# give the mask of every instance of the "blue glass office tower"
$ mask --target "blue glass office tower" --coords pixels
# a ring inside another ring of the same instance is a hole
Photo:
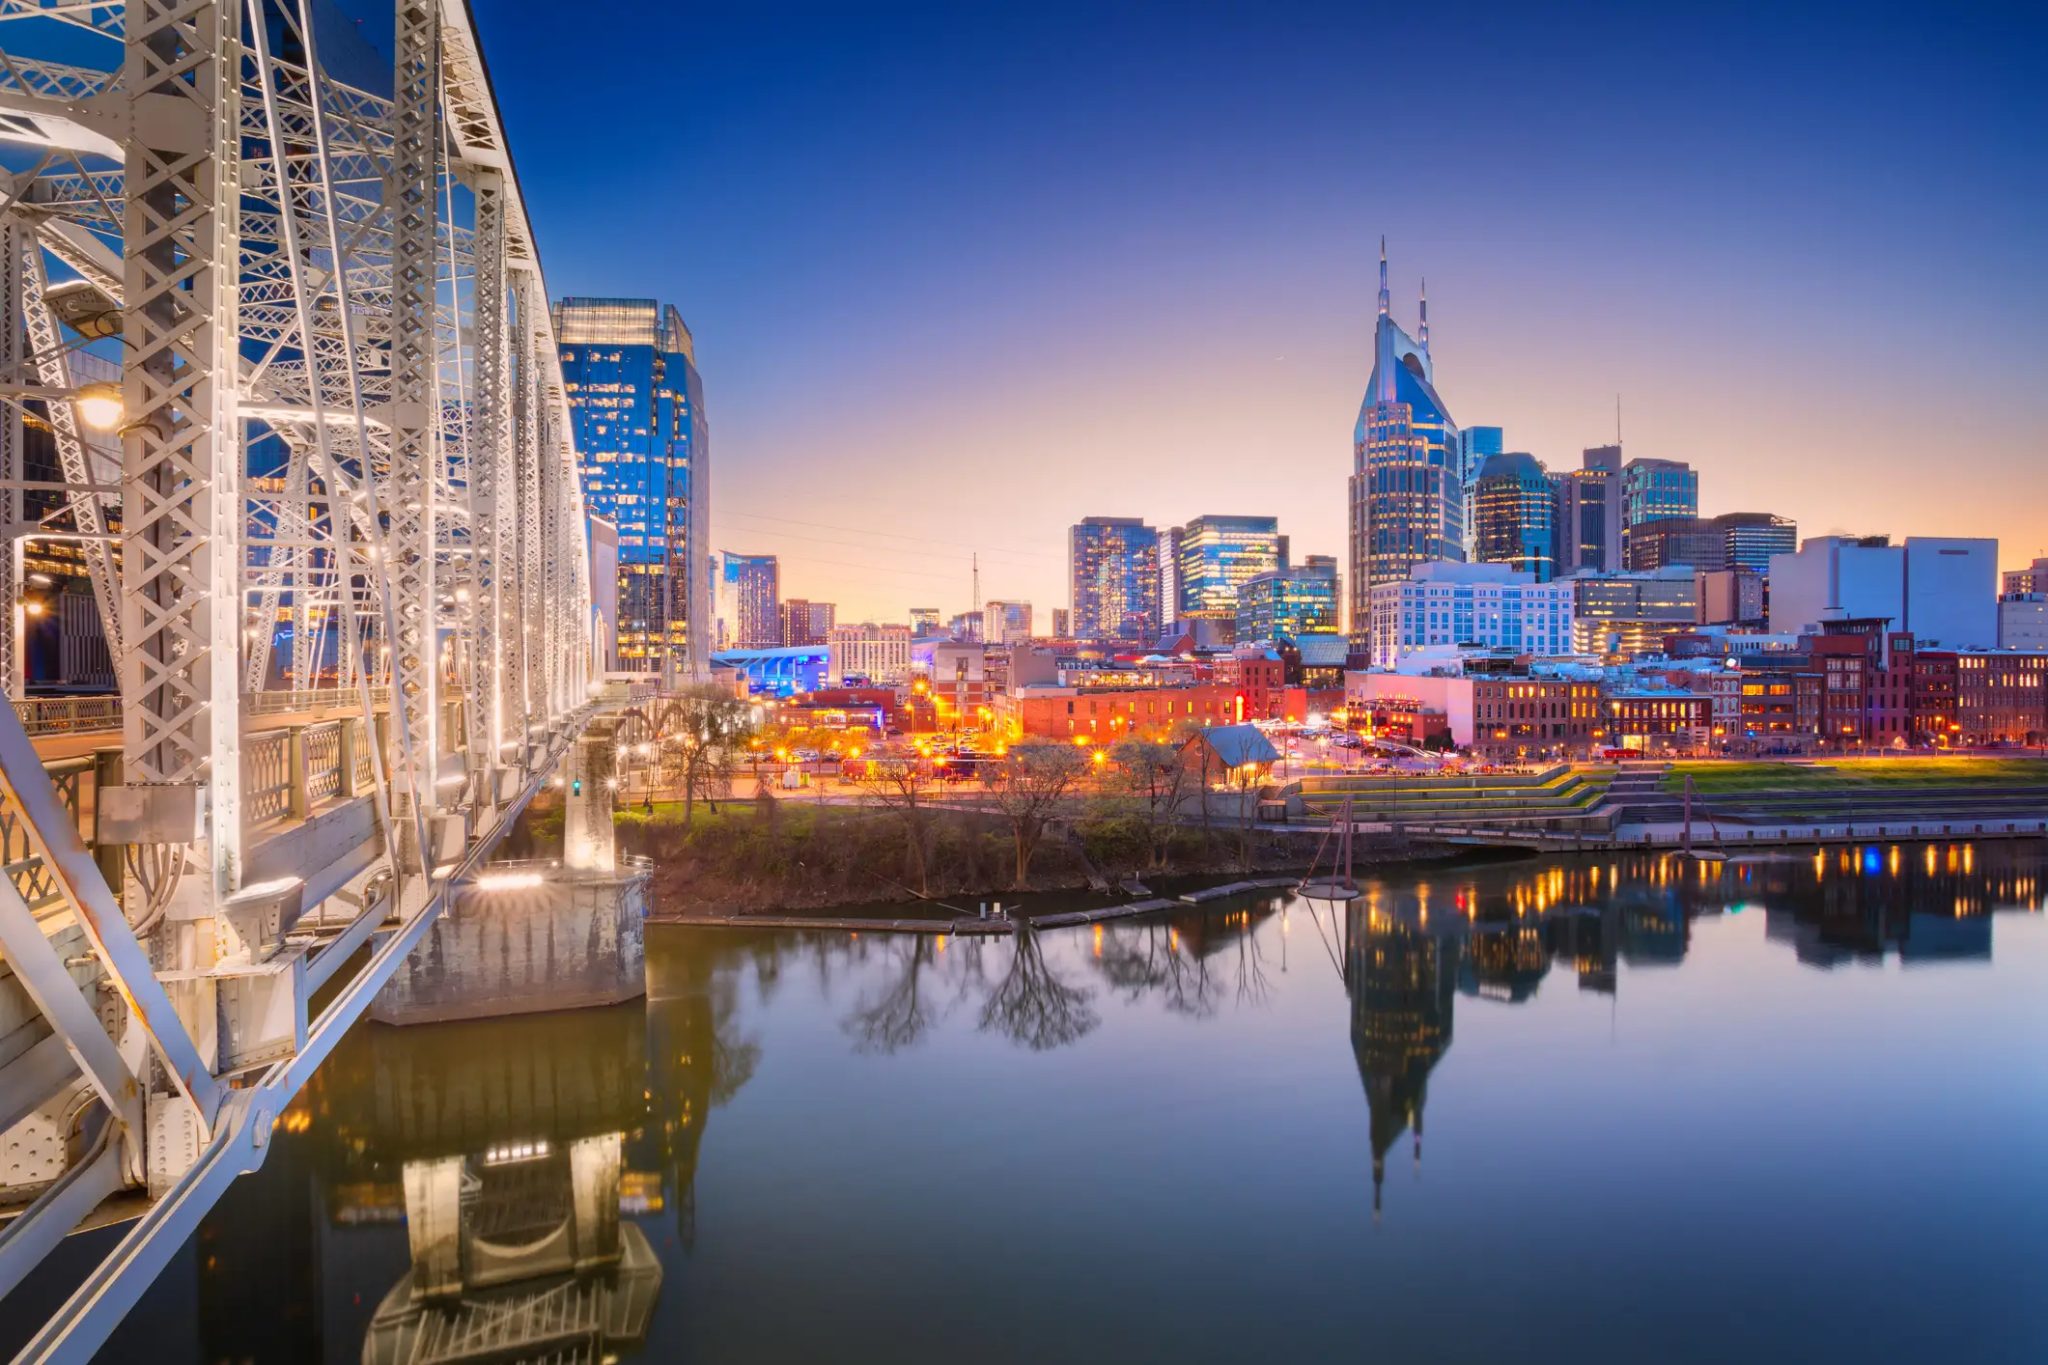
[[[617,665],[626,671],[667,672],[682,678],[700,677],[708,667],[711,613],[708,545],[708,430],[692,338],[676,309],[650,299],[563,298],[553,310],[564,378],[589,513],[612,520],[619,527]]]
[[[1289,568],[1288,537],[1279,533],[1275,517],[1205,515],[1196,517],[1172,535],[1177,560],[1175,572],[1176,601],[1164,604],[1175,620],[1207,618],[1230,619],[1236,615],[1238,586],[1254,576]]]
[[[1158,531],[1136,518],[1089,517],[1070,528],[1070,586],[1072,602],[1072,629],[1077,640],[1154,642],[1162,629]]]
[[[1496,453],[1485,460],[1473,485],[1474,559],[1481,562],[1506,564],[1545,583],[1557,575],[1556,499],[1552,480],[1540,461],[1526,452]]]
[[[1458,430],[1434,386],[1425,295],[1417,335],[1412,337],[1392,320],[1383,240],[1373,369],[1354,433],[1354,471],[1350,481],[1351,545],[1351,637],[1363,645],[1370,614],[1371,589],[1374,584],[1404,579],[1417,563],[1466,558],[1466,481]]]

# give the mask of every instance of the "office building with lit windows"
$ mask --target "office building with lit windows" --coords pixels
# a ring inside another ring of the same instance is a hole
[[[1722,567],[1749,571],[1762,575],[1769,575],[1771,559],[1776,555],[1796,553],[1798,546],[1797,524],[1791,519],[1773,514],[1753,512],[1722,513],[1712,520],[1722,533],[1723,551]]]
[[[791,597],[781,602],[782,642],[783,647],[813,646],[824,644],[836,622],[836,604]]]
[[[553,308],[565,389],[589,514],[612,521],[618,528],[618,612],[616,650],[620,669],[693,678],[705,676],[711,649],[712,594],[707,553],[709,452],[702,383],[695,365],[693,340],[676,309],[653,300],[568,297]]]
[[[1481,562],[1505,564],[1543,583],[1557,576],[1556,502],[1551,478],[1539,460],[1525,452],[1494,453],[1485,460],[1473,485],[1474,559]]]
[[[1671,517],[1696,517],[1699,509],[1698,473],[1686,462],[1659,459],[1639,458],[1628,461],[1623,470],[1623,524],[1625,537],[1629,530],[1643,523]]]
[[[714,557],[713,577],[716,581],[716,605],[717,631],[721,648],[759,649],[780,647],[784,644],[779,579],[779,561],[775,555],[751,555],[723,552]]]
[[[1168,535],[1178,554],[1177,598],[1170,606],[1173,619],[1227,619],[1235,617],[1238,586],[1253,576],[1289,567],[1288,538],[1279,533],[1275,517],[1202,515]]]
[[[1405,656],[1434,646],[1470,646],[1533,655],[1562,655],[1572,651],[1574,591],[1569,581],[1540,582],[1503,564],[1436,562],[1416,566],[1402,580],[1374,585],[1368,596],[1367,637],[1372,668],[1397,668]]]
[[[1277,569],[1251,577],[1239,584],[1236,591],[1235,638],[1240,642],[1268,641],[1280,638],[1297,641],[1304,635],[1328,635],[1340,630],[1339,568],[1334,556],[1310,555],[1298,566]]]
[[[1460,452],[1460,471],[1468,489],[1478,477],[1487,458],[1504,453],[1504,433],[1502,427],[1481,425],[1459,428],[1458,433],[1458,445]]]
[[[1391,318],[1385,247],[1382,241],[1374,365],[1354,433],[1354,464],[1349,486],[1351,594],[1351,631],[1355,643],[1363,643],[1372,608],[1372,590],[1378,584],[1402,581],[1419,564],[1466,558],[1466,492],[1458,430],[1434,385],[1426,300],[1421,303],[1418,333],[1412,337]]]
[[[1137,518],[1089,517],[1070,527],[1069,558],[1072,623],[1075,639],[1090,641],[1154,641],[1162,627],[1159,566],[1160,534]]]
[[[1555,478],[1557,500],[1558,574],[1587,571],[1603,574],[1623,570],[1623,508],[1624,494],[1621,446],[1613,445],[1585,449],[1580,469],[1560,472]]]

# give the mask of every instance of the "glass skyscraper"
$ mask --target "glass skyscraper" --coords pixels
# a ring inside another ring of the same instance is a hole
[[[1623,473],[1623,530],[1650,521],[1674,517],[1696,517],[1698,513],[1698,473],[1685,462],[1656,459],[1635,459],[1628,461]]]
[[[1340,628],[1338,561],[1332,556],[1309,555],[1299,567],[1285,567],[1251,577],[1238,585],[1236,593],[1236,639],[1242,643],[1270,640],[1281,637],[1296,641],[1308,634],[1332,634]]]
[[[1076,639],[1102,641],[1154,641],[1161,630],[1159,531],[1136,518],[1088,517],[1070,528],[1070,582],[1073,632]]]
[[[1175,619],[1205,618],[1228,619],[1235,616],[1238,586],[1253,576],[1288,567],[1288,539],[1277,531],[1277,517],[1204,515],[1194,518],[1172,535],[1177,548],[1177,601],[1171,604]]]
[[[709,667],[711,604],[707,547],[709,456],[702,383],[694,362],[694,341],[676,309],[649,299],[569,298],[553,308],[566,392],[589,513],[613,521],[618,527],[618,666],[625,670],[698,677]]]
[[[1557,574],[1556,502],[1552,481],[1542,464],[1528,453],[1514,452],[1490,455],[1480,469],[1473,493],[1476,561],[1505,564],[1532,575],[1537,582],[1549,581]]]
[[[1373,370],[1354,434],[1354,470],[1350,482],[1352,606],[1351,631],[1354,641],[1364,642],[1373,584],[1401,580],[1419,563],[1464,560],[1467,524],[1464,461],[1456,427],[1433,384],[1426,301],[1422,302],[1418,334],[1412,338],[1392,320],[1383,240]]]
[[[774,648],[784,645],[779,579],[779,561],[775,555],[749,555],[722,552],[716,556],[714,568],[718,645],[722,648]]]

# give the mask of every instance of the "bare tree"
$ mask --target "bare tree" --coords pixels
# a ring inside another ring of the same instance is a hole
[[[691,822],[697,798],[712,800],[727,793],[754,716],[750,704],[719,687],[700,683],[686,687],[662,707],[656,729],[663,737],[660,759],[683,788],[686,826]]]
[[[981,1029],[998,1031],[1034,1051],[1043,1051],[1076,1042],[1094,1029],[1101,1020],[1090,1004],[1092,992],[1062,982],[1044,959],[1036,932],[1026,922],[1019,922],[1012,937],[1013,950],[1009,970],[985,1002],[980,1018]]]
[[[1020,889],[1027,884],[1031,859],[1048,823],[1057,816],[1089,768],[1089,758],[1074,747],[1052,744],[1013,746],[993,775],[992,802],[1011,823],[1016,849],[1015,885]]]
[[[897,816],[905,831],[909,856],[919,896],[929,896],[929,856],[936,780],[927,760],[915,754],[882,756],[866,761],[853,779],[855,786]]]
[[[1117,743],[1109,753],[1115,767],[1118,786],[1129,798],[1146,827],[1149,866],[1156,871],[1167,865],[1173,829],[1196,783],[1190,768],[1188,744],[1131,738]]]

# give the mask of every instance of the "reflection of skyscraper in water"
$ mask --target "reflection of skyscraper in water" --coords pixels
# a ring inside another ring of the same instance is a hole
[[[1569,962],[1576,974],[1579,989],[1612,995],[1616,989],[1621,915],[1610,903],[1598,908],[1580,907],[1563,911],[1546,925],[1552,958]]]
[[[1551,962],[1540,922],[1521,922],[1497,925],[1479,924],[1473,929],[1460,974],[1460,986],[1466,993],[1510,1003],[1521,1003],[1533,997]]]
[[[1375,1217],[1380,1211],[1386,1153],[1405,1130],[1413,1132],[1415,1160],[1420,1161],[1423,1112],[1429,1074],[1450,1047],[1460,951],[1458,939],[1433,936],[1401,911],[1382,911],[1376,898],[1353,902],[1348,911],[1344,972],[1351,1008],[1351,1038],[1370,1113]]]

